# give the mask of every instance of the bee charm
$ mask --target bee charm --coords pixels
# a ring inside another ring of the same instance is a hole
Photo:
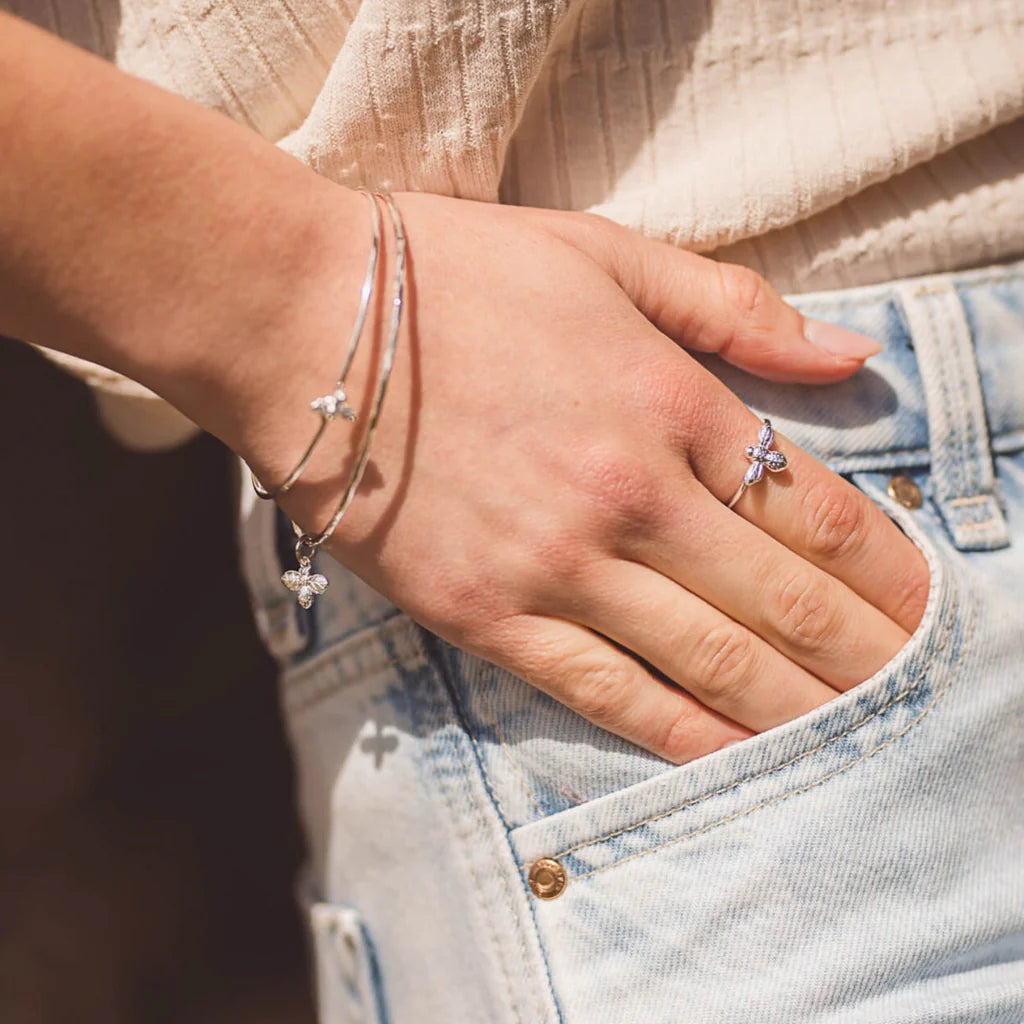
[[[286,571],[281,578],[282,582],[290,590],[296,593],[299,605],[304,609],[309,609],[313,602],[314,597],[323,593],[328,585],[328,580],[324,575],[311,572],[311,564],[308,558],[300,559],[299,569]]]
[[[347,404],[347,394],[343,388],[337,387],[333,393],[318,397],[309,404],[312,410],[320,412],[326,422],[338,417],[351,421],[356,419],[355,410]]]
[[[787,468],[788,462],[787,458],[782,452],[772,449],[775,437],[770,421],[765,417],[759,433],[757,444],[746,447],[746,456],[751,462],[736,492],[726,506],[732,508],[742,495],[746,488],[762,480],[766,468],[772,472],[779,472]]]
[[[760,431],[757,446],[747,446],[746,454],[752,463],[745,474],[744,481],[748,486],[758,482],[762,479],[766,467],[773,472],[783,471],[788,466],[788,460],[784,454],[771,448],[774,442],[774,432],[769,420],[765,419]]]

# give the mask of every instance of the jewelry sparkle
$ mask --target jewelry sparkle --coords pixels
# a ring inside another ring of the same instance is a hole
[[[343,388],[339,387],[330,394],[318,397],[311,402],[311,409],[319,411],[325,420],[329,421],[339,417],[351,421],[356,420],[356,412],[347,402],[347,394]]]
[[[769,419],[763,418],[757,444],[748,446],[745,454],[751,464],[746,471],[738,488],[726,506],[731,509],[738,501],[747,488],[761,481],[767,468],[772,472],[780,472],[788,467],[788,460],[784,453],[772,448],[775,438],[774,432]]]
[[[300,560],[298,570],[288,570],[281,576],[281,580],[288,589],[296,593],[299,605],[304,609],[309,609],[313,603],[314,597],[323,593],[326,589],[329,583],[328,579],[322,574],[311,572],[311,562],[307,557]]]

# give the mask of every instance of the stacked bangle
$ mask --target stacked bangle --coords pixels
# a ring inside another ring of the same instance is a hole
[[[298,539],[294,549],[299,569],[286,571],[281,578],[286,587],[296,593],[298,603],[308,610],[315,596],[327,589],[328,581],[324,575],[312,572],[311,563],[316,550],[330,538],[341,521],[354,496],[362,477],[368,459],[370,444],[376,428],[392,368],[402,321],[406,260],[406,238],[401,214],[391,195],[386,193],[372,193],[370,200],[375,210],[375,241],[373,259],[375,268],[377,243],[379,239],[376,196],[384,201],[391,217],[396,251],[395,274],[389,335],[381,357],[377,386],[371,406],[366,428],[350,478],[334,514],[322,531],[316,534],[305,533],[296,523],[291,523]]]
[[[375,282],[380,244],[380,215],[376,201],[367,189],[357,189],[365,195],[372,211],[372,242],[358,308],[344,363],[331,393],[314,399],[310,404],[311,409],[320,414],[320,421],[316,432],[297,465],[283,482],[272,490],[264,487],[254,473],[250,472],[253,488],[261,499],[273,499],[285,493],[293,486],[309,463],[315,448],[327,427],[334,419],[340,418],[351,421],[356,418],[356,413],[347,403],[345,382],[353,361],[366,320]]]

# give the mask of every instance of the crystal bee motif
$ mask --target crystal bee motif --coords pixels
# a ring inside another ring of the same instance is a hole
[[[311,403],[311,409],[319,411],[325,420],[329,421],[339,416],[347,420],[355,420],[356,416],[355,410],[347,404],[347,395],[343,388],[338,387],[333,393],[316,398]]]
[[[749,486],[758,482],[762,479],[766,467],[773,472],[780,472],[787,467],[788,461],[785,455],[777,450],[771,450],[774,442],[774,432],[768,420],[764,420],[763,425],[759,433],[758,444],[747,447],[746,454],[751,463],[743,479],[744,484]]]
[[[308,559],[304,559],[300,564],[299,569],[286,571],[280,579],[288,589],[296,593],[299,605],[304,609],[309,609],[313,602],[314,597],[321,594],[326,590],[329,581],[321,574],[311,572],[311,565]]]

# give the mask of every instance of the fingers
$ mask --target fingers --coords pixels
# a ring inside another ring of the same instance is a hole
[[[858,489],[777,433],[773,447],[787,456],[788,468],[779,474],[767,473],[762,481],[746,490],[733,511],[788,549],[842,583],[910,634],[923,617],[929,590],[929,571],[922,553],[877,506]],[[750,464],[744,455],[746,446],[757,443],[760,421],[720,384],[727,401],[722,403],[703,428],[704,443],[692,447],[689,457],[694,473],[716,498],[727,502]]]
[[[640,547],[637,558],[750,629],[791,661],[838,690],[847,690],[873,675],[905,645],[909,633],[836,578],[823,571],[752,524],[729,512],[706,491],[687,495],[693,513],[685,529],[668,529],[654,541],[641,539],[629,546]]]
[[[835,325],[807,318],[784,300],[768,281],[751,268],[708,258],[664,242],[651,239],[597,217],[584,217],[558,225],[560,230],[574,235],[573,242],[593,256],[612,275],[642,313],[665,334],[687,349],[718,354],[725,360],[767,380],[821,384],[841,380],[858,371],[866,359],[882,350],[875,340]]]
[[[647,272],[637,305],[663,332],[688,349],[719,354],[725,360],[767,380],[824,384],[842,379],[859,370],[866,359],[882,350],[876,341],[831,324],[808,318],[784,301],[766,279],[747,267],[695,257],[684,267],[676,267],[672,255],[683,251],[647,240],[660,251],[647,257],[647,262],[658,266],[660,273]],[[682,283],[677,277],[684,268],[690,274]]]
[[[585,594],[579,595],[579,607],[571,610],[574,618],[639,655],[705,705],[758,733],[800,716],[836,697],[838,692],[792,662],[746,628],[660,574],[637,562],[607,559],[590,577]]]
[[[690,349],[718,353],[726,360],[768,379],[823,383],[847,376],[882,347],[872,340],[833,325],[807,319],[783,300],[769,283],[751,269],[717,261],[613,227],[599,256],[641,312],[663,332]],[[792,455],[788,471],[746,491],[735,510],[796,553],[844,583],[910,633],[923,615],[929,584],[927,566],[921,553],[867,497],[808,455],[783,442],[784,454]],[[749,466],[743,454],[747,446],[756,443],[760,424],[735,396],[704,370],[717,387],[717,398],[700,411],[701,433],[685,437],[686,452],[697,475],[722,502],[730,499]],[[679,413],[681,423],[693,418],[693,397],[688,395]]]
[[[562,619],[523,614],[504,619],[500,657],[491,653],[486,656],[583,716],[592,723],[679,765],[751,735],[750,731],[707,709],[691,696],[657,678],[636,660],[587,628]]]

